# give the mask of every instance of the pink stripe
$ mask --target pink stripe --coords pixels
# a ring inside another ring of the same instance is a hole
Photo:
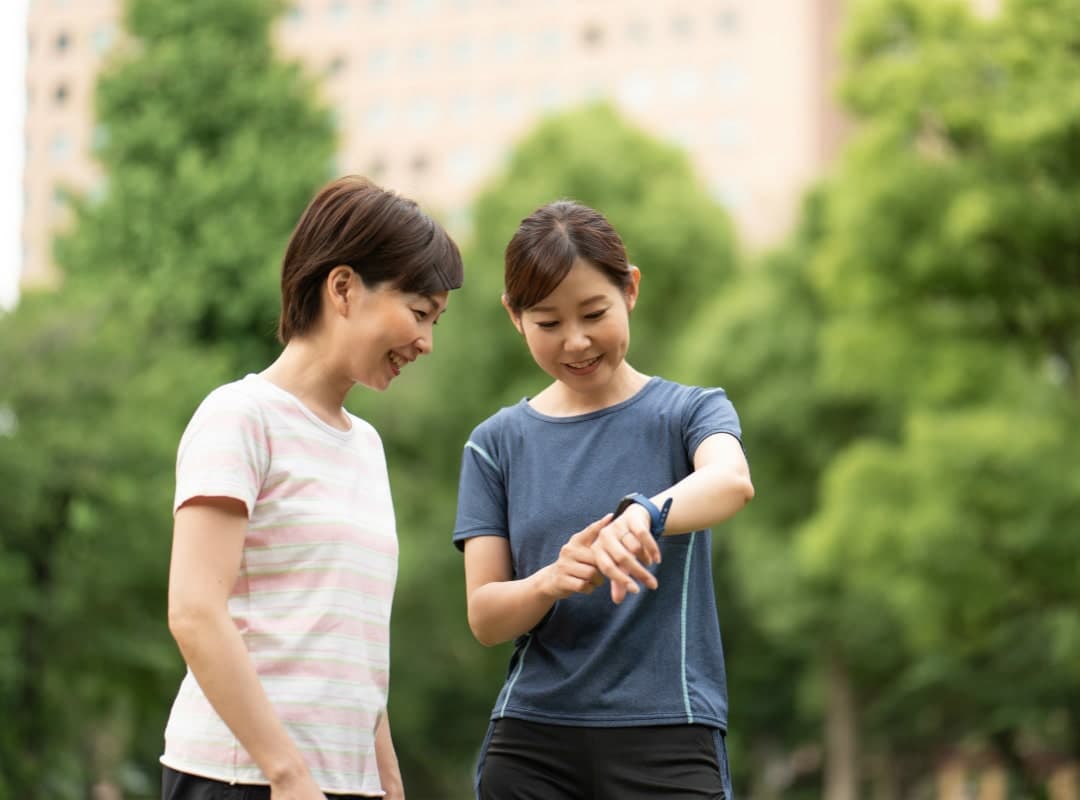
[[[257,654],[253,652],[252,657],[259,675],[263,677],[278,677],[308,679],[316,678],[363,683],[371,682],[382,691],[388,689],[388,669],[373,669],[354,661],[340,662],[310,659],[296,660],[283,659],[273,660],[261,660]]]
[[[271,547],[284,544],[291,545],[311,543],[340,543],[354,545],[390,556],[396,556],[398,552],[397,537],[382,530],[373,530],[362,525],[320,524],[312,524],[302,526],[261,527],[249,529],[247,547]]]
[[[235,754],[231,746],[211,743],[193,742],[170,742],[167,747],[167,754],[175,758],[217,765],[225,768],[258,769],[254,760],[237,742]],[[367,771],[376,769],[373,752],[369,755],[354,750],[350,752],[331,752],[305,749],[302,742],[298,742],[309,766],[315,770],[327,772],[344,772],[358,775],[363,774],[376,774]]]
[[[316,617],[296,615],[286,617],[236,618],[235,621],[240,630],[246,631],[249,638],[251,634],[270,637],[303,636],[312,633],[329,633],[358,638],[371,643],[385,644],[389,642],[389,630],[385,625],[352,617],[325,615]]]
[[[329,725],[368,730],[373,730],[378,718],[378,714],[368,711],[339,707],[304,705],[298,705],[292,706],[277,706],[276,710],[283,721],[287,723]]]
[[[240,577],[234,586],[233,595],[250,594],[262,592],[299,591],[327,588],[349,590],[375,597],[388,600],[392,598],[394,589],[394,580],[361,574],[339,569],[326,569],[324,570],[295,570],[265,575],[248,575]]]
[[[306,458],[322,464],[344,466],[355,469],[358,456],[363,458],[365,467],[382,467],[384,462],[369,452],[365,453],[352,443],[344,447],[340,442],[328,442],[324,439],[297,437],[274,439],[271,446],[271,455],[276,458]]]

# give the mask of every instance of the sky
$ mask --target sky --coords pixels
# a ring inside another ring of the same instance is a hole
[[[25,108],[26,18],[28,0],[0,0],[0,308],[11,308],[17,297],[18,276],[21,265],[22,172],[24,147],[23,139]]]

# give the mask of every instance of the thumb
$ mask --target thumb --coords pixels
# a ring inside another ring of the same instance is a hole
[[[582,545],[591,546],[598,537],[600,532],[613,518],[613,514],[609,512],[599,519],[589,525],[575,536]]]

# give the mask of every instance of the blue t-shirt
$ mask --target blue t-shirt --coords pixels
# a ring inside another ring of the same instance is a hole
[[[514,578],[524,578],[555,561],[568,538],[614,508],[631,491],[653,496],[691,474],[695,450],[706,437],[722,432],[740,438],[739,418],[723,390],[684,386],[655,376],[634,396],[611,407],[573,417],[551,417],[536,411],[524,400],[493,415],[473,431],[463,455],[454,543],[461,549],[471,536],[494,535],[509,539]],[[620,606],[612,603],[607,583],[589,595],[575,594],[558,602],[534,629],[516,640],[505,683],[494,707],[492,719],[508,716],[543,723],[602,727],[698,723],[727,729],[727,699],[722,647],[712,580],[709,530],[661,537],[662,563],[654,568],[660,588],[629,595]]]

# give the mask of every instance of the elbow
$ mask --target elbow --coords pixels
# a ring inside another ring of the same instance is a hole
[[[182,652],[190,647],[199,636],[212,622],[214,610],[205,604],[192,601],[181,601],[174,598],[170,598],[168,609],[168,626],[170,633]]]
[[[742,505],[744,506],[750,502],[755,496],[755,490],[753,485],[749,476],[745,476],[738,487],[739,495],[742,499]]]
[[[476,620],[470,612],[469,617],[469,627],[476,641],[485,647],[492,647],[501,643],[499,639],[491,635],[480,622]]]

